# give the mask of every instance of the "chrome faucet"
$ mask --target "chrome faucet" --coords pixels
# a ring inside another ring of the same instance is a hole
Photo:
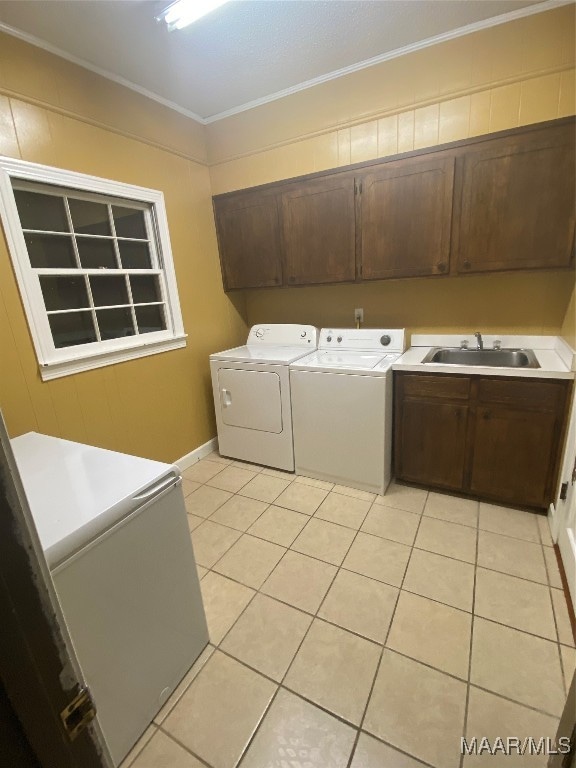
[[[483,350],[484,348],[481,332],[475,332],[474,335],[476,337],[477,343],[477,350]]]

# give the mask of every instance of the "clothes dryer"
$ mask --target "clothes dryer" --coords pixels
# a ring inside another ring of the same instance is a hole
[[[312,326],[295,324],[263,324],[251,327],[246,345],[211,355],[210,361],[219,450],[222,455],[287,471],[294,471],[289,365],[318,346],[318,330]]]

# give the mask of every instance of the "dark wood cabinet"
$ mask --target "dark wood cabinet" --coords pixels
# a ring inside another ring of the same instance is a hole
[[[395,376],[395,472],[397,479],[443,489],[458,491],[495,502],[540,508],[546,508],[554,499],[572,381],[397,372]]]
[[[415,399],[407,400],[402,411],[398,427],[403,437],[399,444],[398,466],[401,467],[398,476],[405,480],[415,483],[456,490],[462,488],[464,476],[465,442],[468,417],[468,409],[465,405],[446,402],[432,402]]]
[[[362,279],[374,279],[438,275],[446,275],[449,270],[454,172],[454,156],[424,156],[416,158],[383,164],[374,168],[358,177],[360,188],[360,231]]]
[[[228,196],[214,199],[214,209],[224,286],[226,290],[257,287],[278,286],[282,284],[281,252],[281,236],[277,194],[273,191],[257,191],[245,191]]]
[[[230,193],[213,197],[224,289],[309,285],[366,280],[474,274],[509,270],[570,268],[574,266],[575,231],[575,172],[576,118],[564,119],[467,140]]]
[[[467,377],[451,377],[405,373],[396,375],[395,380],[396,415],[395,422],[395,473],[397,478],[424,485],[446,489],[457,490],[462,488],[464,480],[471,380]]]
[[[290,285],[303,285],[349,281],[354,281],[356,273],[355,248],[355,194],[354,177],[340,174],[288,186],[281,194],[281,210],[286,282]]]
[[[461,159],[461,174],[454,219],[454,260],[457,273],[473,273],[504,270],[567,267],[573,263],[575,226],[575,158],[574,129],[571,124],[495,139],[471,147]]]
[[[553,500],[555,472],[566,410],[567,381],[479,379],[477,386],[477,403],[475,424],[473,461],[471,465],[469,487],[472,494],[516,504],[545,507]]]

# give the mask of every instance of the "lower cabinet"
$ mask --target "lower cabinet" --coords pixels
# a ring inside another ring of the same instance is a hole
[[[572,385],[572,381],[395,372],[395,474],[397,479],[442,489],[463,492],[491,501],[545,509],[554,498]]]

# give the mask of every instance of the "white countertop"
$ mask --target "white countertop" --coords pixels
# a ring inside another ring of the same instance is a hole
[[[492,348],[495,340],[500,340],[502,348],[532,349],[541,368],[518,368],[437,364],[423,363],[422,361],[431,349],[437,347],[449,347],[460,348],[462,340],[468,340],[470,349],[477,347],[474,335],[465,334],[459,335],[425,335],[413,334],[412,345],[393,365],[393,370],[435,373],[447,373],[471,375],[507,376],[535,378],[574,379],[576,375],[576,352],[562,339],[556,336],[482,335],[484,346],[488,349]]]

